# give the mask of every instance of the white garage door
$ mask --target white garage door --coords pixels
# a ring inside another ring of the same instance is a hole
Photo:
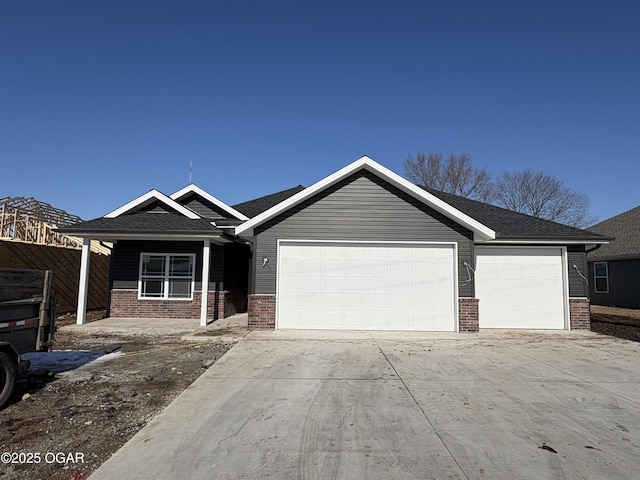
[[[479,328],[540,329],[564,329],[566,308],[563,249],[551,247],[520,247],[516,248],[476,247],[476,296],[479,300]]]
[[[372,243],[290,242],[280,241],[279,248],[277,299],[277,328],[316,329],[389,330],[453,331],[456,327],[457,300],[454,279],[455,253],[453,245]]]

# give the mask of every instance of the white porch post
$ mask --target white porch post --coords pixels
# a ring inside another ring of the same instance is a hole
[[[202,270],[201,305],[200,326],[206,326],[207,324],[208,296],[210,263],[210,239],[205,239],[203,249],[203,261]]]
[[[78,292],[77,313],[77,324],[84,324],[86,321],[86,315],[88,291],[89,270],[90,264],[90,247],[91,239],[84,237],[81,257],[81,261]]]

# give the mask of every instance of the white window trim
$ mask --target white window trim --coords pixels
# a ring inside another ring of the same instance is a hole
[[[195,288],[195,279],[196,257],[196,253],[184,253],[174,252],[170,253],[150,252],[141,252],[140,254],[138,284],[138,300],[158,300],[181,301],[193,301],[193,297]],[[191,278],[191,293],[190,297],[169,297],[169,283],[170,279],[169,272],[170,258],[173,256],[187,256],[192,258],[193,266],[193,270]],[[143,259],[145,255],[150,256],[164,256],[166,259],[165,263],[164,282],[164,291],[163,296],[143,296],[142,293],[143,274],[142,276]]]
[[[594,283],[594,289],[595,293],[609,293],[609,282],[608,265],[608,261],[602,261],[593,263]],[[596,266],[599,264],[605,264],[606,274],[604,275],[597,275],[596,270]],[[606,290],[598,290],[598,284],[597,280],[602,278],[606,279]]]

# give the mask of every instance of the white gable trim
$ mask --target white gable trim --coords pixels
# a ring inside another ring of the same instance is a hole
[[[218,207],[224,210],[236,218],[245,221],[250,219],[233,208],[202,189],[194,184],[190,184],[170,196],[170,198],[177,201],[189,193],[194,193],[209,201]]]
[[[139,209],[155,201],[160,201],[177,212],[191,219],[199,219],[201,217],[191,210],[181,205],[169,197],[154,189],[133,200],[113,211],[105,215],[104,218],[114,218],[133,210]]]
[[[263,223],[359,170],[364,169],[377,175],[411,196],[419,200],[460,224],[473,231],[475,240],[490,240],[495,239],[495,232],[486,226],[454,208],[450,205],[395,173],[379,164],[367,156],[363,156],[359,159],[271,208],[236,228],[236,234],[251,236],[255,227]]]

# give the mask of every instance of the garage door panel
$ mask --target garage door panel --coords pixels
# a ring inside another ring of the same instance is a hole
[[[347,258],[344,263],[344,275],[368,275],[369,273],[367,266],[363,263],[361,258]]]
[[[281,287],[283,292],[293,292],[297,291],[300,281],[297,276],[291,275],[281,279]],[[289,295],[288,293],[285,295]]]
[[[359,311],[370,307],[370,301],[369,297],[356,292],[351,292],[343,294],[343,304],[345,309],[351,311]]]
[[[411,272],[410,263],[406,261],[396,261],[398,262],[388,264],[387,269],[387,275],[395,277],[406,277],[410,276]]]
[[[299,281],[297,286],[293,288],[293,291],[308,292],[318,292],[322,291],[323,284],[322,277],[318,276],[303,275],[303,276],[298,277]]]
[[[277,328],[339,328],[454,331],[457,305],[454,250],[453,245],[400,244],[341,244],[316,242],[293,244],[282,242],[279,249],[277,308]],[[305,310],[314,310],[313,314]]]
[[[566,306],[564,279],[564,262],[561,248],[537,247],[507,248],[490,247],[478,247],[476,251],[476,295],[479,300],[480,328],[565,329]]]
[[[344,292],[352,292],[356,293],[368,291],[368,282],[364,282],[361,277],[355,276],[348,276],[343,279]]]
[[[391,309],[390,300],[390,295],[383,293],[379,293],[377,294],[368,296],[370,300],[369,305],[371,309],[383,310],[387,311]]]

